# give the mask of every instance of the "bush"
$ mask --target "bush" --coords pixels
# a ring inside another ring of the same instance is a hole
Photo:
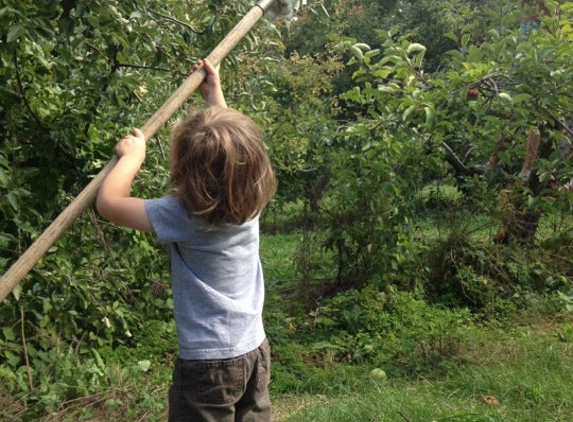
[[[426,298],[432,303],[437,303],[451,307],[465,307],[490,319],[506,316],[530,305],[532,296],[555,295],[558,291],[569,288],[572,274],[570,270],[564,266],[562,255],[556,252],[554,244],[532,245],[528,247],[475,243],[470,240],[467,234],[461,233],[454,228],[445,239],[436,241],[427,251],[422,258],[423,264],[428,270],[428,277],[424,284]]]
[[[464,345],[465,328],[470,319],[469,311],[463,310],[451,310],[429,305],[408,292],[400,292],[392,288],[382,291],[370,284],[361,290],[348,291],[328,300],[309,315],[312,319],[307,326],[315,340],[312,347],[312,353],[318,361],[341,361],[356,364],[370,363],[382,367],[392,366],[395,371],[423,371],[434,367],[442,362],[456,358]]]

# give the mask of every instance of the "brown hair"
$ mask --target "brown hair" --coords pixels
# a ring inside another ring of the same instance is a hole
[[[176,188],[176,195],[189,212],[211,225],[242,224],[258,215],[269,201],[276,190],[276,179],[259,128],[251,119],[234,109],[218,107],[213,107],[194,113],[178,124],[171,133],[171,182]]]

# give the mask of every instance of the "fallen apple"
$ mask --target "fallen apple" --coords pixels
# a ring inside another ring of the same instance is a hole
[[[381,380],[385,380],[387,379],[387,375],[385,371],[383,369],[379,368],[375,368],[371,370],[370,374],[371,378],[381,381]]]

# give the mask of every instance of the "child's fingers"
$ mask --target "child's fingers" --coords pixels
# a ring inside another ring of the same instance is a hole
[[[124,136],[116,145],[115,149],[117,150],[128,146],[134,143],[140,142],[144,140],[144,136],[143,132],[139,129],[137,128],[133,128],[135,129],[132,129],[131,133]]]
[[[142,131],[138,128],[134,128],[131,133],[132,133],[133,136],[140,138],[144,138],[144,135]]]
[[[192,73],[198,69],[202,66],[203,66],[207,75],[216,75],[219,71],[220,67],[219,63],[215,68],[207,59],[201,60],[203,59],[198,59],[192,68],[190,72],[191,73]]]
[[[191,74],[203,65],[203,60],[199,59],[198,59],[192,68],[190,72]]]
[[[210,75],[216,75],[219,71],[220,67],[220,63],[215,67],[206,59],[203,61],[206,72]]]

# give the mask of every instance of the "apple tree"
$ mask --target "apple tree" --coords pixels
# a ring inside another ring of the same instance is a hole
[[[412,240],[414,196],[438,175],[451,174],[466,200],[481,208],[477,212],[491,215],[491,223],[499,226],[499,242],[529,242],[534,240],[541,217],[566,215],[571,203],[571,104],[572,57],[570,53],[572,7],[562,4],[558,14],[542,18],[542,26],[525,37],[518,30],[520,12],[513,3],[504,2],[498,6],[507,15],[476,41],[472,38],[475,28],[471,25],[465,27],[452,24],[443,28],[456,47],[444,55],[437,70],[428,72],[424,66],[428,48],[397,29],[378,32],[382,46],[375,49],[357,39],[343,38],[332,44],[332,49],[352,55],[347,65],[355,69],[353,76],[354,86],[340,97],[356,117],[341,127],[329,161],[333,163],[331,183],[325,193],[325,213],[330,219],[330,236],[327,246],[335,251],[339,282],[356,286],[375,274],[390,277],[408,257]],[[465,14],[458,19],[471,22],[471,16]],[[551,5],[557,11],[557,2]]]

